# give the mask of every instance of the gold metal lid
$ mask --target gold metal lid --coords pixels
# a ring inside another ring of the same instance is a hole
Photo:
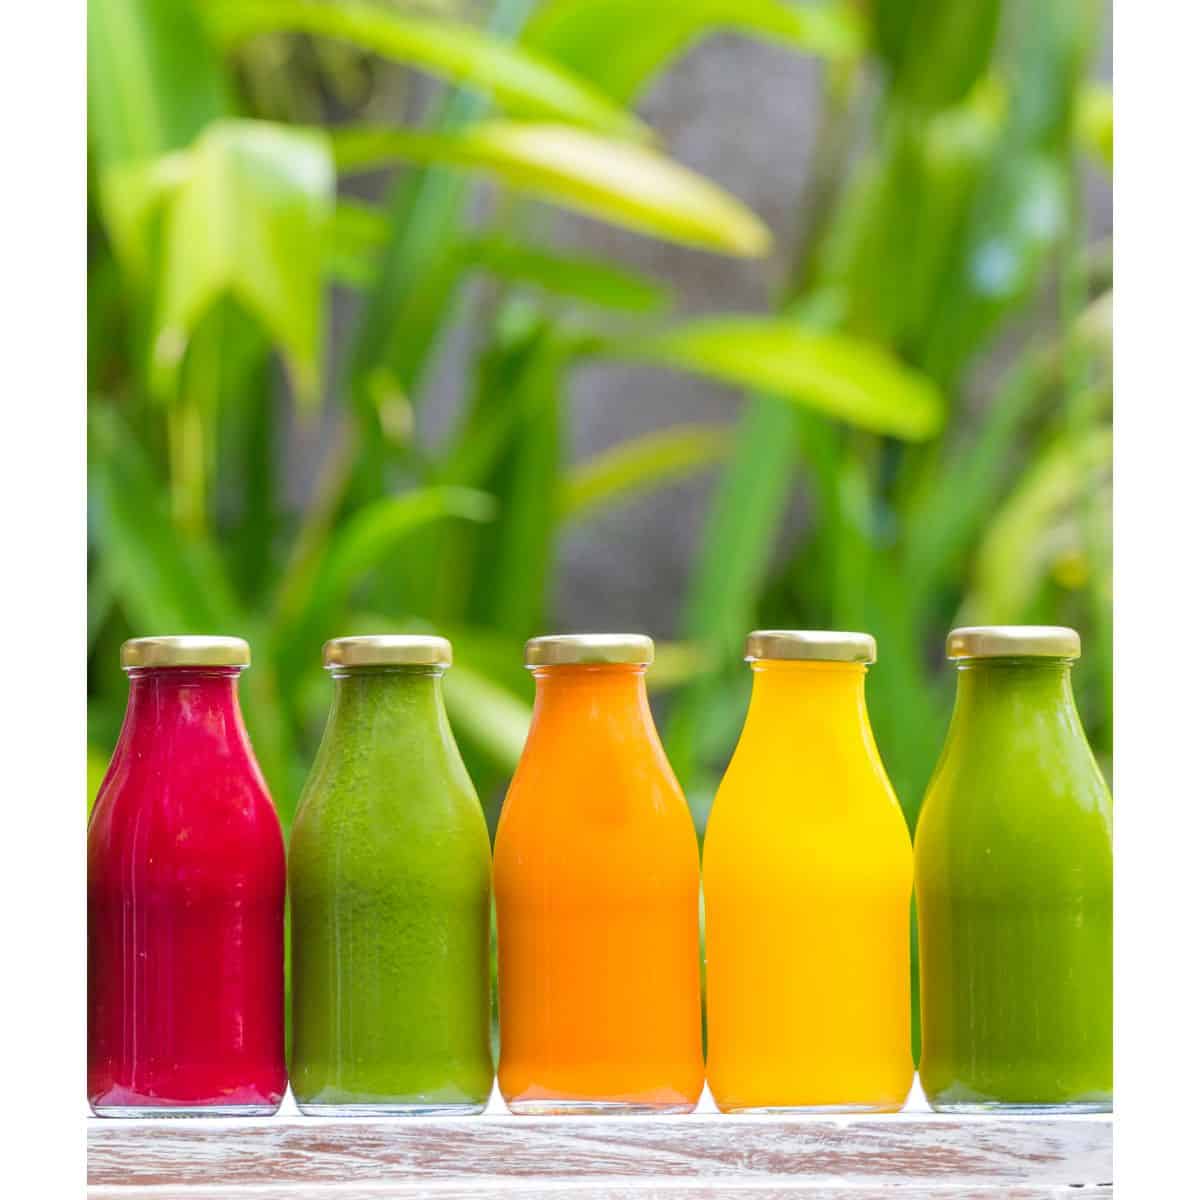
[[[250,647],[245,640],[235,637],[185,635],[135,638],[123,643],[120,653],[120,662],[123,669],[175,667],[246,667],[251,664]]]
[[[559,665],[588,665],[611,664],[648,665],[654,661],[654,643],[648,636],[633,634],[581,634],[577,635],[552,635],[533,638],[525,643],[525,665],[529,667]]]
[[[405,635],[367,635],[336,638],[326,642],[323,648],[323,661],[326,667],[420,666],[449,667],[453,661],[451,643],[445,638],[437,636]]]
[[[1049,657],[1075,659],[1081,655],[1080,634],[1068,627],[1044,626],[999,625],[956,628],[947,636],[946,649],[947,659],[1015,657]]]
[[[757,630],[746,637],[745,656],[746,661],[769,660],[782,660],[870,664],[876,661],[876,643],[873,635],[857,632],[810,630]]]

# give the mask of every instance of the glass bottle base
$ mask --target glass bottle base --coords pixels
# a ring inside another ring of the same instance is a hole
[[[775,1105],[755,1106],[727,1105],[717,1102],[719,1110],[724,1114],[729,1115],[786,1117],[790,1116],[861,1115],[899,1112],[903,1107],[903,1101],[891,1103],[856,1103],[801,1105]]]
[[[397,1117],[463,1117],[481,1114],[486,1109],[486,1101],[475,1103],[395,1103],[387,1102],[326,1104],[322,1103],[297,1103],[298,1110],[305,1116],[331,1118]]]
[[[649,1115],[685,1115],[695,1110],[695,1103],[675,1103],[659,1104],[615,1101],[539,1098],[524,1100],[505,1100],[508,1110],[515,1116],[610,1116],[621,1117]]]
[[[1018,1103],[994,1101],[949,1102],[930,1100],[931,1107],[938,1113],[957,1115],[976,1115],[1049,1116],[1103,1114],[1112,1113],[1112,1100],[1098,1100],[1044,1103]]]
[[[91,1105],[92,1112],[98,1117],[126,1119],[163,1118],[190,1118],[267,1117],[275,1115],[279,1108],[277,1104],[213,1105],[99,1106]]]

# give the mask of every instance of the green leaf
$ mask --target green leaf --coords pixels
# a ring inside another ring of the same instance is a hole
[[[369,287],[376,278],[376,257],[387,242],[389,228],[386,216],[382,211],[360,202],[342,199],[338,201],[333,213],[325,267],[336,282],[359,288]]]
[[[217,32],[227,47],[262,33],[297,32],[346,40],[363,49],[425,70],[491,96],[500,107],[518,117],[558,120],[622,137],[645,137],[648,132],[637,117],[553,61],[468,25],[444,19],[432,20],[413,17],[351,0],[335,4],[306,0],[220,0],[207,6]]]
[[[218,58],[208,40],[206,31],[191,0],[89,0],[87,25],[88,105],[90,143],[103,169],[149,160],[189,144],[206,124],[229,110],[229,98]]]
[[[558,521],[556,485],[562,468],[563,378],[563,350],[552,331],[538,332],[512,355],[505,371],[514,379],[514,394],[509,401],[513,418],[500,467],[492,474],[489,486],[499,500],[500,518],[474,563],[475,610],[483,622],[517,637],[528,637],[543,625],[548,601]]]
[[[594,350],[601,355],[635,361],[645,361],[713,377],[732,384],[761,389],[869,430],[909,440],[923,440],[937,433],[943,422],[943,399],[934,384],[876,344],[836,334],[810,332],[788,319],[745,317],[706,318],[657,334],[599,342]]]
[[[915,495],[904,522],[908,528],[905,580],[908,591],[920,605],[932,589],[960,576],[963,563],[992,518],[998,501],[1020,460],[1021,436],[1032,423],[1031,418],[1058,397],[1068,365],[1080,355],[1087,361],[1102,365],[1111,363],[1112,337],[1112,292],[1099,296],[1079,315],[1067,337],[1027,352],[1000,382],[977,428],[952,454],[943,455],[921,491]]]
[[[840,57],[860,52],[863,44],[862,24],[849,4],[813,3],[796,6],[777,0],[607,0],[551,0],[539,8],[522,35],[523,44],[567,66],[617,100],[630,103],[656,74],[696,41],[712,33],[728,31],[766,39],[803,52]]]
[[[960,257],[942,283],[940,303],[926,329],[927,354],[923,356],[931,371],[939,380],[952,378],[1000,321],[1024,301],[1036,286],[1049,253],[1059,244],[1070,223],[1069,167],[1058,158],[1044,155],[1027,156],[1001,145],[994,168],[979,189],[978,207],[972,216]]]
[[[164,489],[135,441],[112,413],[94,404],[89,416],[89,476],[92,524],[103,571],[134,630],[139,634],[240,633],[244,627],[232,590],[212,547],[199,539],[181,537],[169,518],[164,501]]]
[[[655,281],[637,273],[597,259],[549,252],[501,234],[483,234],[460,241],[455,257],[463,270],[483,270],[495,277],[514,284],[535,286],[547,293],[601,307],[646,313],[664,308],[668,302],[668,291]],[[331,263],[336,278],[356,286],[366,286],[374,278],[373,259],[388,237],[388,223],[382,211],[366,205],[344,201],[338,203],[334,218]]]
[[[963,103],[923,120],[897,118],[889,124],[877,162],[861,186],[860,205],[844,205],[839,222],[844,262],[832,256],[824,263],[824,285],[839,284],[850,299],[844,327],[860,335],[868,334],[902,351],[920,346],[930,317],[942,300],[944,277],[958,265],[981,176],[990,168],[1003,123],[1004,105],[1000,88],[981,86]]]
[[[1088,153],[1111,173],[1113,166],[1113,133],[1114,121],[1113,94],[1111,88],[1097,84],[1087,84],[1082,88],[1076,104],[1076,137]]]
[[[764,255],[771,244],[769,231],[749,209],[710,182],[648,148],[609,140],[568,126],[482,121],[457,132],[434,134],[406,130],[363,128],[334,131],[334,149],[339,168],[348,171],[374,169],[393,159],[449,165],[488,172],[510,188],[627,227],[678,242],[746,257]]]
[[[231,104],[220,62],[192,0],[89,0],[87,30],[89,147],[94,155],[99,206],[115,249],[136,280],[144,281],[149,268],[150,249],[145,239],[145,214],[160,198],[161,179],[145,172],[146,165],[190,144],[209,122],[229,113]]]
[[[1014,25],[1017,45],[1014,57],[1014,77],[1012,81],[1014,132],[1017,143],[1043,153],[1068,153],[1075,121],[1075,104],[1081,83],[1087,74],[1099,26],[1101,7],[1097,0],[1060,0],[1049,6],[1038,0],[1016,0]]]
[[[514,770],[522,752],[531,717],[531,707],[512,693],[462,661],[457,661],[444,678],[444,692],[448,715],[457,736],[468,739],[485,752],[503,771],[510,772]]]
[[[1080,438],[1066,438],[1048,448],[1031,466],[1003,507],[997,512],[979,548],[971,587],[964,605],[963,621],[974,623],[1018,623],[1023,620],[1039,583],[1046,577],[1059,553],[1065,548],[1060,535],[1064,520],[1079,512],[1097,490],[1106,485],[1112,466],[1113,439],[1110,428],[1099,428]]]
[[[722,426],[681,425],[630,439],[571,468],[564,477],[560,486],[560,518],[565,521],[584,519],[600,508],[662,486],[726,458],[732,447],[730,430]]]
[[[372,382],[382,376],[394,382],[397,391],[416,397],[424,369],[439,349],[439,335],[453,320],[456,290],[452,273],[457,266],[457,246],[472,188],[465,174],[421,166],[404,173],[393,185],[387,213],[388,238],[372,267],[373,278],[346,355],[346,387],[355,402],[360,430],[377,448],[382,440],[378,415],[370,410]],[[486,106],[481,97],[456,90],[432,125],[437,132],[448,131],[473,118]]]
[[[907,557],[909,586],[920,601],[959,567],[993,510],[1013,463],[1014,449],[1025,422],[1045,390],[1044,370],[1036,355],[1018,363],[991,400],[978,432],[956,457],[942,466],[908,519]]]
[[[218,297],[229,292],[259,320],[280,346],[301,398],[312,402],[318,395],[323,331],[322,270],[336,184],[329,149],[322,135],[258,121],[221,121],[210,126],[188,153],[186,170],[168,202],[165,223],[163,282],[153,352],[155,390],[169,392],[195,326]]]
[[[494,516],[495,502],[486,493],[462,487],[433,487],[381,498],[356,511],[329,541],[311,579],[306,575],[288,577],[281,589],[278,606],[284,615],[302,608],[305,615],[287,639],[294,643],[335,619],[354,588],[415,531],[432,522],[450,518],[487,522]]]
[[[890,69],[892,89],[908,104],[929,109],[943,108],[962,99],[985,70],[992,53],[1003,5],[995,0],[870,0],[869,6],[874,27],[876,46]]]
[[[511,283],[537,286],[546,292],[597,306],[634,312],[652,312],[666,307],[669,295],[664,287],[640,274],[593,258],[550,253],[501,235],[484,235],[464,242],[460,251],[464,263]]]
[[[1096,0],[1063,0],[1048,6],[1037,0],[1016,0],[1013,27],[1015,48],[1005,65],[1010,100],[1003,130],[988,169],[979,182],[961,246],[940,284],[940,304],[929,323],[917,358],[936,379],[954,380],[991,333],[1036,292],[1050,254],[1060,246],[1072,222],[1074,104],[1096,30]]]

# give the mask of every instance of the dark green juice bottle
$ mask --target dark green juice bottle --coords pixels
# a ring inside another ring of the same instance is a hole
[[[337,639],[326,644],[323,657],[333,676],[335,693],[322,743],[298,809],[289,844],[289,887],[291,908],[293,1041],[290,1084],[301,1111],[312,1115],[463,1114],[482,1111],[492,1088],[489,976],[490,846],[483,814],[447,721],[440,680],[451,659],[450,643],[438,637],[387,636]]]
[[[918,913],[922,1036],[921,1083],[936,1111],[1110,1111],[1112,1102],[1112,801],[1079,721],[1070,684],[1070,663],[1080,655],[1078,634],[1064,628],[1011,626],[958,629],[950,634],[946,651],[958,668],[957,697],[947,741],[923,803],[915,837],[915,885]]]

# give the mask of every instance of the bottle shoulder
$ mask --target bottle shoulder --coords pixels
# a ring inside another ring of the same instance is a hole
[[[285,855],[281,824],[275,806],[256,772],[213,772],[204,777],[179,777],[167,772],[126,774],[118,765],[110,774],[94,805],[87,831],[88,871],[92,881],[222,882],[252,878],[277,880],[282,888]]]
[[[1019,813],[1041,820],[1054,816],[1060,819],[1076,814],[1111,821],[1112,795],[1084,736],[1069,731],[1050,738],[1033,729],[1013,730],[1001,737],[981,738],[961,726],[951,729],[922,801],[922,817],[929,813],[931,818],[953,811],[958,817],[972,815],[981,821],[991,816],[1007,819]]]
[[[734,825],[756,821],[787,826],[854,824],[892,825],[897,818],[903,820],[895,792],[872,741],[862,738],[845,738],[835,742],[798,740],[789,744],[742,737],[717,789],[710,818]]]
[[[978,892],[1092,887],[1111,888],[1113,832],[1112,796],[1086,744],[1075,742],[1068,753],[1055,753],[1011,746],[995,748],[948,743],[923,799],[914,841],[918,881],[932,887],[937,881],[968,880]]]

